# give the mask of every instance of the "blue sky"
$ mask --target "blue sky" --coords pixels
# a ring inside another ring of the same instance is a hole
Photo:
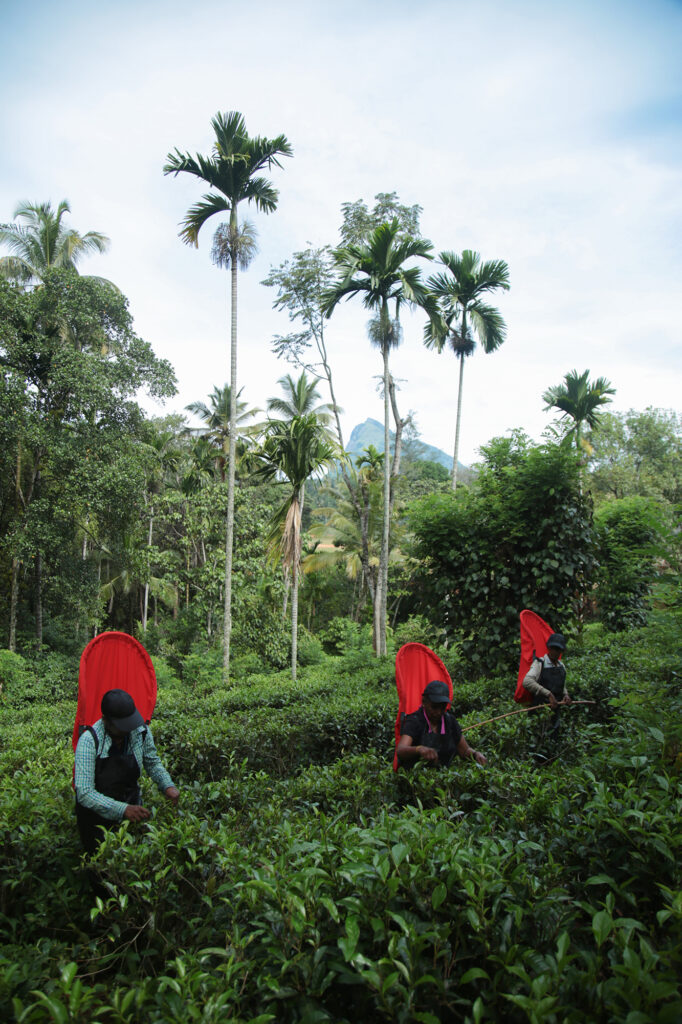
[[[210,228],[195,252],[177,239],[177,223],[201,191],[195,181],[162,177],[164,158],[173,147],[208,152],[211,144],[210,118],[219,110],[242,110],[252,134],[287,134],[296,155],[273,177],[280,192],[279,210],[269,217],[248,213],[259,231],[260,255],[240,281],[239,378],[248,402],[262,407],[290,366],[270,355],[270,338],[287,330],[287,319],[271,310],[272,293],[259,284],[270,268],[307,244],[336,243],[342,202],[395,190],[404,202],[423,205],[422,231],[439,250],[473,248],[509,263],[512,289],[497,302],[508,323],[508,342],[494,355],[475,354],[465,365],[462,459],[469,463],[489,437],[520,426],[537,438],[549,421],[540,394],[574,368],[610,378],[617,390],[614,408],[681,407],[682,237],[682,5],[664,0],[630,3],[446,2],[238,4],[197,2],[37,3],[4,0],[0,12],[3,39],[0,183],[0,219],[8,221],[18,200],[70,199],[74,227],[104,231],[112,240],[110,252],[83,265],[83,270],[112,278],[129,298],[137,329],[177,370],[180,392],[171,409],[205,397],[228,378],[227,276],[209,264]],[[412,410],[424,440],[450,451],[454,433],[455,359],[423,350],[420,319],[407,317],[404,344],[392,359],[402,415]],[[329,344],[346,434],[364,417],[383,418],[376,386],[382,363],[367,341],[361,305],[349,302],[330,320]]]

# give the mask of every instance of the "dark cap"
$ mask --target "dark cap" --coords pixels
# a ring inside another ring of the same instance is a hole
[[[144,720],[136,707],[133,699],[126,691],[119,689],[113,689],[106,692],[102,698],[101,705],[102,716],[116,729],[123,733],[129,733],[140,726],[144,726]]]
[[[435,680],[428,683],[423,692],[422,697],[426,698],[435,704],[444,703],[451,703],[451,698],[449,688],[445,682],[439,680]]]
[[[563,635],[559,633],[554,633],[547,639],[547,647],[555,647],[561,649],[563,652],[566,648],[566,641]]]

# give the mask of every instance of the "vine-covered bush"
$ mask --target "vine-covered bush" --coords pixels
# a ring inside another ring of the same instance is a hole
[[[511,438],[498,438],[482,450],[486,461],[471,488],[463,492],[434,495],[411,506],[410,521],[415,537],[415,552],[421,565],[415,582],[433,621],[444,629],[449,638],[461,639],[461,652],[477,669],[511,668],[517,656],[519,611],[530,607],[558,629],[569,631],[579,612],[594,569],[592,520],[589,504],[581,494],[578,461],[574,453],[558,445],[531,446],[525,437],[517,433]]]
[[[600,616],[607,629],[617,631],[644,624],[646,620],[651,586],[655,576],[655,543],[661,531],[661,509],[654,499],[634,496],[607,502],[601,505],[595,514],[600,562],[597,596]]]

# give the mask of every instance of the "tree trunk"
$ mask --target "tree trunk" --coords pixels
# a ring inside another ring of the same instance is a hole
[[[295,683],[297,676],[297,636],[298,614],[298,596],[299,574],[297,560],[295,557],[292,569],[292,588],[291,603],[292,625],[292,638],[291,671],[292,679]]]
[[[144,634],[146,632],[148,615],[149,581],[148,578],[145,583],[142,616],[142,628]],[[148,540],[148,552],[151,547],[153,530],[153,506],[152,506],[149,523]],[[149,574],[150,570],[149,559],[148,557],[147,573]]]
[[[378,652],[381,656],[386,654],[386,625],[388,562],[390,531],[390,473],[391,467],[390,456],[389,413],[389,352],[387,344],[383,344],[384,379],[384,484],[383,507],[383,526],[378,585],[378,597],[379,613]]]
[[[16,629],[18,605],[19,581],[19,572],[21,564],[17,558],[13,556],[12,560],[11,577],[11,589],[10,608],[8,649],[14,653],[16,650]]]
[[[226,546],[223,645],[223,681],[229,684],[230,658],[230,646],[232,622],[231,609],[231,584],[233,553],[236,437],[237,350],[237,253],[233,249],[231,256],[231,321],[230,344],[230,421],[228,483],[228,503],[226,519]],[[235,204],[231,210],[230,223],[234,238],[237,228],[237,212]]]
[[[43,635],[43,617],[42,594],[42,556],[39,550],[36,556],[35,565],[35,616],[36,642],[38,650],[42,647]]]
[[[458,393],[455,440],[453,466],[451,477],[453,491],[456,491],[458,470],[458,464],[462,400],[464,358],[463,354],[460,358],[460,367]]]

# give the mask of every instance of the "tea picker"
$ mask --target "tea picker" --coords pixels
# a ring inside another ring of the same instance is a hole
[[[143,768],[168,800],[177,805],[179,793],[158,755],[149,725],[156,702],[156,678],[151,659],[141,644],[129,635],[118,632],[102,633],[89,643],[83,653],[80,664],[78,705],[73,735],[73,746],[75,751],[74,786],[76,797],[76,819],[83,848],[88,853],[94,852],[101,838],[101,828],[115,828],[124,820],[136,822],[146,820],[151,814],[141,803],[139,780]]]

